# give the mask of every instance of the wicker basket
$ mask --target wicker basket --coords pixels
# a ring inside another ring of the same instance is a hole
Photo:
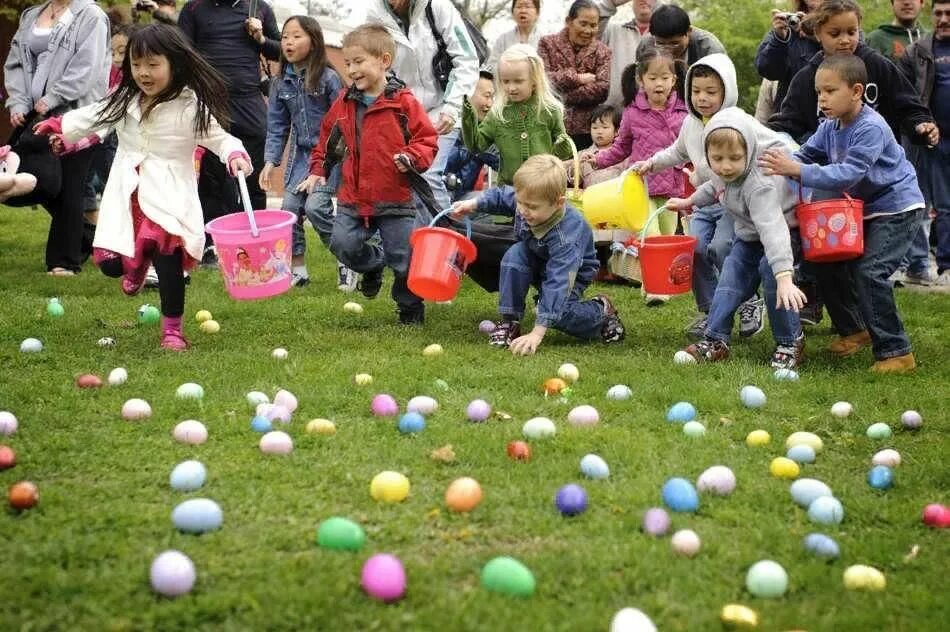
[[[638,287],[642,282],[642,275],[638,249],[632,238],[624,242],[614,242],[611,246],[611,254],[607,263],[608,271],[614,275],[622,278],[633,283]]]
[[[578,210],[582,210],[583,206],[583,192],[581,188],[581,176],[579,155],[575,144],[569,136],[566,136],[572,150],[573,158],[574,184],[573,189],[567,192],[567,201]]]

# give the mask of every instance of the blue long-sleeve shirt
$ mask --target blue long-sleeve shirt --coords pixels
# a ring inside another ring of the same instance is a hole
[[[499,168],[500,160],[497,153],[491,150],[483,152],[473,152],[466,147],[460,135],[452,149],[449,153],[444,172],[446,174],[456,174],[460,184],[451,192],[453,201],[460,200],[473,191],[479,175],[485,165],[495,170]]]
[[[801,183],[805,187],[837,193],[846,192],[853,197],[864,201],[864,217],[895,214],[923,207],[924,202],[914,169],[884,118],[869,106],[863,105],[858,117],[848,126],[842,129],[836,120],[823,120],[814,135],[795,153],[795,157],[804,163],[801,168]]]
[[[584,288],[591,283],[599,267],[591,228],[578,210],[568,204],[562,219],[540,238],[534,236],[530,228],[521,216],[517,214],[514,189],[507,185],[486,190],[478,199],[476,211],[492,214],[514,216],[515,235],[519,241],[524,242],[541,269],[536,270],[541,279],[540,301],[537,307],[536,325],[551,327],[559,321],[575,286]]]

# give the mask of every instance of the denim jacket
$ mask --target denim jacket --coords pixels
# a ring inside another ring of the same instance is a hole
[[[560,320],[575,287],[581,292],[591,283],[599,267],[599,262],[595,249],[592,230],[580,212],[568,203],[563,219],[539,239],[535,237],[521,216],[517,214],[514,189],[510,185],[486,190],[478,199],[477,211],[493,214],[515,216],[514,226],[516,238],[525,243],[532,256],[543,269],[534,270],[536,277],[540,278],[540,300],[537,307],[536,325],[552,327]]]
[[[306,77],[294,70],[292,64],[287,64],[281,77],[273,83],[270,93],[267,120],[267,133],[265,147],[265,162],[276,166],[280,164],[284,146],[289,138],[288,167],[285,171],[285,187],[294,186],[308,176],[310,153],[317,141],[323,118],[343,89],[343,85],[337,73],[328,67],[324,71],[316,92],[309,95],[306,91]]]

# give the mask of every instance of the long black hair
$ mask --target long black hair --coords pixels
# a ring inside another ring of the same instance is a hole
[[[227,82],[188,42],[178,28],[160,23],[153,23],[134,30],[130,35],[126,54],[122,66],[123,74],[121,82],[111,94],[99,113],[99,123],[111,126],[122,120],[130,103],[142,94],[132,75],[131,60],[153,55],[166,57],[170,66],[171,77],[168,86],[149,103],[142,113],[142,120],[147,119],[151,111],[159,104],[176,99],[186,87],[191,88],[197,96],[197,113],[194,123],[194,131],[197,136],[209,131],[212,117],[223,127],[227,128],[230,121],[227,104]]]
[[[336,72],[329,64],[326,52],[324,37],[318,21],[311,17],[304,15],[295,15],[286,20],[283,29],[292,20],[296,21],[300,27],[309,38],[311,42],[311,51],[305,62],[305,80],[307,92],[314,93],[319,86],[324,70],[328,67]],[[280,66],[282,74],[289,63],[282,54]]]

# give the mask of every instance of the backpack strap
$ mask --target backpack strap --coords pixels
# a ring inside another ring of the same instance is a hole
[[[438,50],[441,51],[447,52],[447,47],[441,33],[438,29],[436,24],[432,7],[431,0],[428,0],[426,4],[425,13],[431,31],[436,41]]]

